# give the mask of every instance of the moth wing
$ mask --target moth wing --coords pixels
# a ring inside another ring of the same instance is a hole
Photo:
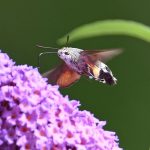
[[[43,78],[44,77],[48,78],[48,83],[50,83],[54,85],[55,84],[56,84],[63,88],[67,87],[71,85],[75,82],[80,79],[80,75],[71,69],[64,63],[61,64],[61,65],[43,74]]]
[[[42,76],[47,78],[48,79],[48,83],[53,84],[53,85],[56,84],[57,80],[59,77],[61,73],[65,67],[63,63],[61,64],[55,68],[52,69],[48,71],[43,74],[42,75]]]
[[[86,72],[87,75],[90,76],[96,80],[98,80],[100,71],[100,68],[95,64],[89,63],[86,65],[88,66]],[[97,60],[96,64],[97,62],[98,62]]]
[[[111,50],[102,50],[104,51],[96,50],[98,51],[94,50],[85,50],[81,52],[81,57],[85,57],[91,62],[97,62],[95,61],[99,60],[103,62],[105,62],[118,55],[123,51],[120,49],[113,49]]]

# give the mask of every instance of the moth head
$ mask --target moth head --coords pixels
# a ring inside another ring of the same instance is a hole
[[[82,51],[82,50],[75,48],[67,47],[63,47],[63,48],[58,50],[58,56],[67,63],[69,62],[78,60],[78,59],[80,55],[80,51]]]
[[[100,73],[99,78],[100,82],[105,83],[111,85],[113,85],[117,83],[117,79],[113,76],[112,72],[107,65],[101,62],[100,65]]]
[[[62,60],[71,59],[71,56],[68,48],[66,47],[63,48],[58,50],[58,55]]]

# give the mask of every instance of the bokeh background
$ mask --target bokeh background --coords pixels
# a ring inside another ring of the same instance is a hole
[[[124,53],[108,62],[109,67],[113,70],[113,72],[118,79],[118,84],[111,87],[83,77],[78,83],[66,89],[60,91],[65,95],[69,95],[71,99],[78,99],[81,103],[81,109],[85,109],[91,111],[97,118],[108,121],[105,129],[115,131],[119,137],[120,141],[120,146],[127,150],[148,150],[150,146],[150,67],[150,44],[141,40],[123,36],[104,36],[100,37],[92,38],[78,41],[70,44],[71,47],[76,47],[84,49],[122,48],[124,49]],[[66,0],[61,1],[57,0],[43,0],[45,1],[38,0],[30,1],[26,0],[0,1],[0,2],[0,49],[7,53],[15,60],[17,64],[26,64],[34,66],[37,66],[37,58],[39,53],[43,51],[35,46],[37,44],[41,44],[45,46],[62,47],[56,44],[57,39],[61,37],[72,29],[84,24],[99,20],[112,19],[124,19],[138,21],[150,26],[150,0],[112,0],[114,1],[106,0],[105,1],[99,0],[89,1],[91,0],[78,0],[74,1]],[[59,63],[58,57],[54,55],[49,55],[41,57],[41,72],[45,71]]]

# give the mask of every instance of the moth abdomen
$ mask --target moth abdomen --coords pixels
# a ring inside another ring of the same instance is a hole
[[[105,83],[109,85],[113,85],[116,84],[117,79],[114,77],[113,77],[111,72],[105,72],[102,70],[100,70],[99,81]]]

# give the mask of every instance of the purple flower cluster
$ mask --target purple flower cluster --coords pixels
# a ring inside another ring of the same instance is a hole
[[[93,116],[94,115],[87,111],[81,111],[78,109],[79,105],[80,105],[78,101],[74,100],[69,101],[68,96],[62,96],[58,90],[58,86],[54,86],[47,84],[46,79],[41,76],[37,69],[35,69],[26,65],[21,65],[17,66],[8,56],[8,55],[0,52],[0,150],[67,150],[121,150],[118,145],[118,139],[114,132],[106,131],[102,127],[107,123],[104,121],[100,121]]]

